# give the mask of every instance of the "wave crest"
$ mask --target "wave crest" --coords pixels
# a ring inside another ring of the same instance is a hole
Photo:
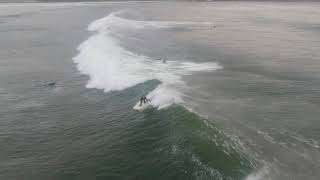
[[[125,29],[158,28],[168,28],[188,25],[197,23],[191,22],[179,22],[157,21],[141,21],[125,19],[118,16],[120,12],[116,12],[93,22],[88,26],[88,30],[95,33],[78,47],[79,54],[73,58],[80,72],[89,76],[88,88],[93,88],[102,89],[106,92],[117,90],[122,90],[144,82],[148,80],[157,79],[163,83],[146,96],[151,99],[151,104],[160,109],[169,106],[174,103],[182,103],[182,97],[181,88],[188,88],[182,79],[183,75],[191,74],[198,71],[211,71],[223,68],[215,62],[200,63],[177,61],[171,61],[166,65],[149,57],[136,54],[120,46],[119,40],[111,35],[118,29]]]

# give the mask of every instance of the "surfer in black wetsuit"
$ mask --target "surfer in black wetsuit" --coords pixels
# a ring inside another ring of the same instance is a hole
[[[148,102],[149,101],[146,96],[143,95],[140,100],[140,105],[141,107],[142,103],[144,104]]]

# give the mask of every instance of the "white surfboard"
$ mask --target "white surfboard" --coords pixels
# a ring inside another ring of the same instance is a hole
[[[145,103],[140,106],[140,101],[138,102],[137,103],[133,108],[133,109],[138,111],[142,111],[149,107],[150,106],[149,102]]]

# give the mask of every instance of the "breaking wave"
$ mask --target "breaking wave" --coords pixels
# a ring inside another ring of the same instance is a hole
[[[92,88],[102,89],[106,92],[126,89],[149,80],[156,79],[162,82],[157,88],[147,94],[147,97],[151,99],[151,104],[160,109],[169,106],[174,103],[179,103],[183,102],[183,96],[182,89],[188,88],[182,77],[185,75],[189,75],[195,72],[213,71],[222,68],[220,65],[214,62],[199,63],[184,61],[171,61],[167,64],[143,55],[139,55],[124,48],[120,44],[119,40],[112,35],[119,30],[132,30],[145,29],[174,28],[178,26],[184,26],[192,24],[209,24],[207,23],[184,22],[164,21],[142,21],[126,19],[118,16],[121,12],[116,12],[90,23],[88,30],[94,33],[78,47],[79,54],[73,58],[79,71],[84,74],[89,76],[87,87]]]

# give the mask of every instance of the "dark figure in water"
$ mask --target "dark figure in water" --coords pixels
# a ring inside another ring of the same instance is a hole
[[[146,96],[143,95],[140,100],[140,105],[141,107],[142,103],[144,104],[148,102],[149,101]]]
[[[217,25],[213,25],[211,29],[211,30],[215,30],[216,26]]]
[[[53,87],[56,85],[56,82],[55,81],[47,83],[48,86]]]
[[[166,58],[163,58],[162,63],[165,64],[166,62]]]

